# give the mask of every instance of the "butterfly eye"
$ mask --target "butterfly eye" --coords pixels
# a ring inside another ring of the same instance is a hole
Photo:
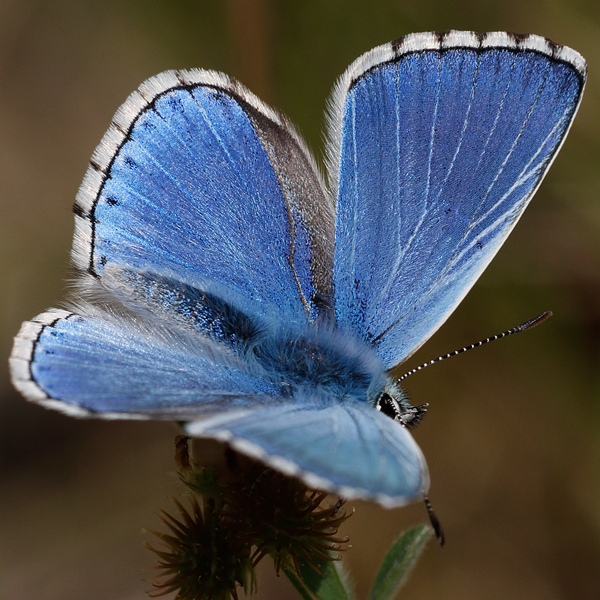
[[[385,415],[395,420],[400,420],[402,415],[402,411],[397,401],[387,394],[387,393],[383,393],[378,399],[376,405],[377,410],[381,411]]]
[[[384,392],[377,401],[376,408],[408,429],[413,429],[419,424],[427,410],[429,404],[425,404],[412,407],[406,399],[401,403],[388,394]]]

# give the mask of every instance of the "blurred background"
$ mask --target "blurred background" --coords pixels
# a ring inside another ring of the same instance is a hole
[[[322,148],[323,110],[332,84],[352,60],[371,48],[410,32],[455,29],[536,33],[577,49],[588,61],[590,78],[580,112],[563,149],[532,204],[499,255],[449,321],[405,368],[516,325],[550,308],[555,316],[541,327],[437,365],[409,379],[406,387],[415,404],[430,402],[430,411],[415,435],[429,462],[432,484],[429,496],[447,534],[446,548],[430,544],[401,597],[409,599],[594,599],[600,596],[600,116],[599,110],[600,4],[589,0],[501,1],[447,0],[306,0],[291,3],[280,0],[176,1],[0,0],[0,354],[7,358],[20,323],[65,299],[73,221],[71,207],[89,159],[118,106],[146,78],[165,69],[199,67],[221,70],[234,76],[296,123],[318,156]],[[174,476],[173,441],[176,430],[171,424],[77,421],[26,403],[11,387],[4,357],[0,365],[0,590],[1,600],[143,600],[153,556],[143,546],[142,527],[159,528],[158,507],[173,508],[169,496],[182,491]],[[355,503],[356,515],[345,525],[353,546],[344,559],[360,597],[365,596],[384,552],[401,530],[428,519],[421,505],[390,511],[365,503]],[[298,597],[264,560],[259,596],[266,599]]]

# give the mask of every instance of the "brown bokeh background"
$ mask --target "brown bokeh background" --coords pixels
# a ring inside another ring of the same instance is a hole
[[[442,551],[431,543],[404,591],[402,598],[485,599],[594,599],[600,597],[600,210],[598,71],[600,64],[600,4],[592,0],[414,1],[271,0],[179,1],[0,0],[0,354],[6,358],[20,323],[66,298],[72,223],[71,205],[90,156],[119,104],[146,78],[167,68],[202,67],[226,71],[292,118],[319,155],[325,100],[335,79],[362,52],[412,31],[461,29],[533,32],[578,49],[588,61],[590,77],[582,107],[562,152],[518,227],[478,284],[440,332],[409,363],[406,368],[510,327],[550,308],[556,316],[539,328],[438,365],[408,380],[406,387],[416,403],[430,402],[430,411],[415,435],[429,462],[432,481],[430,497],[445,528],[448,543]],[[154,561],[142,544],[141,527],[159,527],[155,511],[181,490],[173,475],[173,426],[169,424],[76,421],[25,402],[11,387],[4,358],[0,369],[0,599],[5,600],[135,600],[145,598],[142,569]],[[383,553],[400,531],[427,518],[422,505],[391,511],[356,502],[356,515],[346,524],[353,546],[345,558],[360,598],[365,596]],[[298,597],[265,561],[259,597],[269,599]]]

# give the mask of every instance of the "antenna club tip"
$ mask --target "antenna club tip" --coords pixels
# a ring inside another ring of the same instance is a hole
[[[545,312],[531,320],[527,322],[521,326],[523,330],[530,329],[540,324],[548,319],[553,315],[552,311],[545,311]]]

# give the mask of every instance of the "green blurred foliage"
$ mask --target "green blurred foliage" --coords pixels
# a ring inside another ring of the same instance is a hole
[[[323,112],[333,81],[361,52],[410,32],[448,29],[499,30],[537,33],[577,49],[588,60],[590,77],[582,107],[567,141],[535,199],[502,251],[447,324],[407,365],[405,369],[523,321],[550,308],[556,316],[539,328],[439,365],[408,380],[406,387],[416,403],[430,402],[430,413],[415,434],[430,464],[432,485],[430,497],[447,534],[446,548],[429,547],[403,592],[403,598],[485,599],[597,599],[600,588],[600,206],[598,78],[600,63],[600,5],[590,0],[481,1],[323,0],[226,0],[62,1],[2,0],[0,12],[0,351],[6,357],[20,322],[65,299],[68,288],[68,259],[73,223],[70,209],[90,155],[120,103],[147,77],[168,68],[199,67],[227,71],[296,122],[319,157],[322,147]],[[173,430],[169,424],[78,422],[26,403],[11,389],[5,362],[0,369],[0,565],[0,597],[45,600],[145,598],[139,569],[153,561],[143,549],[139,531],[178,484],[170,477]],[[366,595],[385,550],[401,530],[427,519],[421,505],[389,512],[369,504],[357,504],[357,513],[346,529],[354,545],[344,560],[355,578],[358,597]],[[265,598],[295,598],[295,592],[265,567],[261,587]]]

